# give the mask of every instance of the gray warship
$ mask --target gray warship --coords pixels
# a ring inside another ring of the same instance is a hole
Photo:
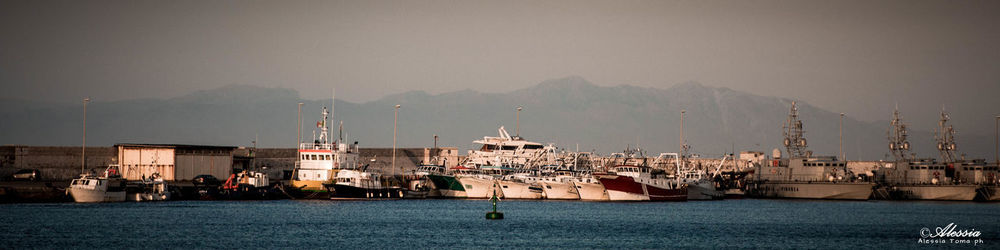
[[[879,184],[875,196],[879,199],[908,200],[951,200],[970,201],[975,198],[978,186],[975,175],[982,175],[982,166],[971,166],[983,161],[973,161],[957,160],[954,155],[957,147],[954,141],[954,131],[951,126],[947,125],[948,117],[946,113],[942,112],[942,119],[935,135],[939,150],[942,156],[942,162],[932,158],[917,158],[915,154],[910,152],[910,145],[907,139],[907,127],[902,121],[897,107],[893,114],[893,118],[888,131],[889,148],[895,158],[893,162],[881,162],[875,174],[876,179]]]
[[[867,200],[871,196],[874,184],[860,179],[853,173],[847,169],[846,161],[840,160],[833,156],[813,156],[811,151],[808,151],[802,123],[798,118],[798,111],[794,101],[792,103],[790,113],[784,127],[784,144],[788,157],[782,157],[778,149],[774,149],[773,158],[762,164],[757,165],[747,188],[747,195],[759,198],[833,199],[842,200]]]

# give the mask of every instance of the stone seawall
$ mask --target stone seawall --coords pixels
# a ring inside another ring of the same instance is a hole
[[[79,176],[81,172],[81,160],[82,152],[81,147],[35,146],[0,146],[0,176],[7,179],[15,172],[21,169],[36,169],[40,171],[43,180],[68,180]],[[87,171],[101,172],[116,160],[117,150],[113,147],[86,147],[86,161]]]

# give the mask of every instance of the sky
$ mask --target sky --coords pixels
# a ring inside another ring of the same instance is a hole
[[[978,134],[992,134],[994,118],[1000,111],[1000,1],[527,1],[219,1],[1,1],[0,11],[0,97],[72,103],[90,96],[94,101],[176,97],[198,90],[241,84],[295,89],[306,99],[328,98],[335,86],[338,99],[356,102],[371,101],[387,95],[414,90],[439,93],[470,89],[486,92],[503,92],[528,87],[545,80],[576,75],[602,86],[629,85],[664,88],[690,81],[763,95],[794,98],[865,121],[886,121],[897,103],[906,117],[920,122],[913,127],[931,129],[942,106],[952,112],[958,128]]]

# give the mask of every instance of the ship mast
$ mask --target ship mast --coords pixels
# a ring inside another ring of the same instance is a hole
[[[802,123],[798,118],[798,110],[794,101],[793,101],[790,109],[790,113],[784,127],[784,146],[785,146],[790,158],[806,156],[807,151],[806,148],[807,145],[806,140],[803,134],[804,132]]]
[[[328,139],[328,130],[327,125],[328,115],[329,113],[326,107],[323,107],[322,114],[324,119],[317,124],[321,129],[319,140],[321,144],[329,144]]]
[[[942,109],[941,118],[939,122],[939,127],[935,131],[935,139],[937,142],[937,148],[941,155],[942,159],[946,162],[954,162],[956,158],[955,153],[957,146],[954,140],[955,131],[952,126],[947,124],[950,119],[949,115]]]
[[[892,120],[888,132],[889,148],[897,161],[907,161],[910,154],[910,145],[907,139],[907,132],[906,125],[901,120],[897,107],[894,111]]]

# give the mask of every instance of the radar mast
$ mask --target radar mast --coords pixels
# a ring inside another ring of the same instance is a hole
[[[785,146],[790,158],[803,157],[807,155],[807,143],[805,137],[802,123],[798,118],[798,110],[796,106],[796,102],[793,101],[791,107],[789,116],[784,127],[784,146]]]

